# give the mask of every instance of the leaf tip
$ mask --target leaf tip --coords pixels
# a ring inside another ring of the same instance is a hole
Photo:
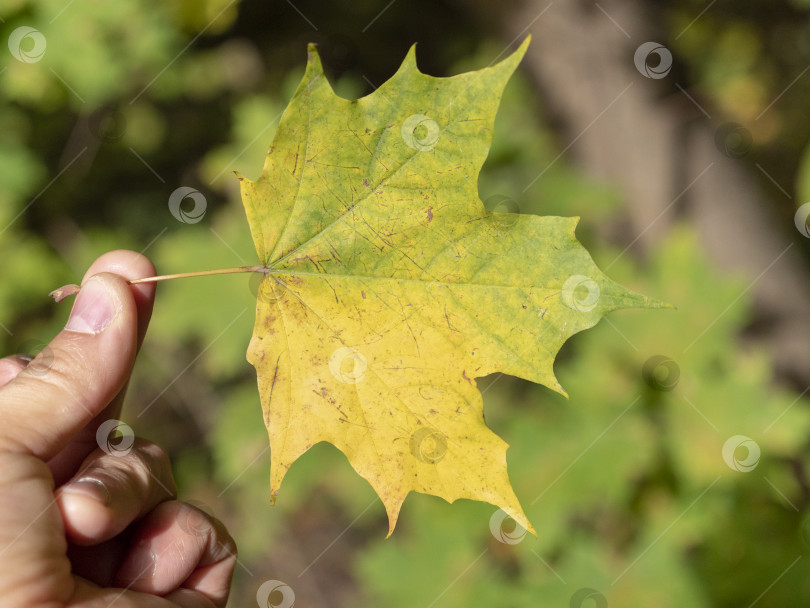
[[[529,33],[518,48],[516,52],[520,54],[521,58],[526,52],[530,44],[533,36]]]
[[[531,41],[531,34],[529,34],[515,51],[501,62],[501,65],[506,66],[510,73],[514,70],[523,58]]]
[[[317,43],[311,42],[307,44],[308,61],[311,62],[318,59],[319,57],[317,49]]]
[[[530,522],[526,518],[526,523],[529,527],[525,527],[526,531],[530,533],[536,538],[538,538],[538,534],[536,530]]]
[[[317,74],[323,74],[323,69],[321,59],[317,49],[317,43],[308,43],[307,48],[307,66],[306,71],[308,75],[311,71]]]
[[[509,517],[519,526],[524,530],[530,533],[536,537],[539,537],[535,529],[519,505],[515,506],[517,507],[499,506],[500,510]]]
[[[416,51],[417,43],[413,43],[409,49],[403,62],[403,67],[408,66],[412,67],[418,71],[416,59]]]
[[[390,538],[393,533],[397,523],[401,507],[404,501],[404,496],[395,496],[385,493],[380,493],[378,490],[378,495],[382,501],[388,517],[388,532],[385,538]]]
[[[660,309],[665,309],[678,310],[677,306],[665,301],[645,296],[644,301],[642,305],[643,308]]]

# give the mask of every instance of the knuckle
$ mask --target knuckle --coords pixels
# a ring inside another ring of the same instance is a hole
[[[133,450],[128,456],[135,460],[136,467],[144,482],[157,493],[172,498],[176,495],[176,489],[171,469],[171,462],[165,451],[155,443],[142,439],[136,439]]]
[[[171,470],[171,465],[168,455],[157,445],[147,440],[136,438],[131,450],[121,455],[110,455],[99,449],[92,454],[87,469],[119,486],[129,486],[137,495],[158,497],[163,500],[176,497],[176,488]]]
[[[145,439],[138,438],[135,442],[135,448],[134,452],[138,454],[151,472],[171,469],[171,463],[168,454],[158,445]]]
[[[211,561],[218,562],[231,558],[235,559],[237,555],[237,547],[235,541],[228,531],[223,522],[214,515],[196,505],[178,501],[176,515],[180,527],[187,537],[191,537],[208,556]]]
[[[226,528],[222,526],[218,544],[222,547],[227,557],[238,558],[238,549],[235,541]]]

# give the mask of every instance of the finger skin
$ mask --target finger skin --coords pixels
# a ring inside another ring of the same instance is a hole
[[[0,453],[0,551],[0,595],[4,608],[19,608],[36,607],[60,608],[73,592],[73,582],[70,573],[70,564],[65,555],[66,544],[60,513],[53,499],[51,474],[46,464],[30,455]]]
[[[203,595],[211,600],[216,607],[225,606],[237,557],[235,543],[221,522],[184,503],[171,501],[162,503],[145,517],[138,525],[134,533],[131,552],[124,561],[116,577],[117,584],[136,591],[164,595],[182,586]]]
[[[115,587],[114,577],[128,552],[130,534],[124,533],[108,541],[93,546],[82,546],[70,543],[68,544],[67,555],[71,565],[71,571],[74,577],[81,577],[99,587]]]
[[[79,578],[77,580],[75,597],[65,608],[223,608],[225,604],[215,604],[206,597],[194,592],[182,590],[168,594],[164,597],[159,597],[149,594],[135,592],[118,588],[101,589],[89,582]]]
[[[168,456],[156,444],[137,438],[131,449],[125,453],[108,453],[99,448],[88,456],[73,479],[57,491],[56,498],[62,514],[68,540],[79,545],[95,545],[108,540],[119,534],[132,523],[156,507],[159,503],[176,498],[176,489]]]
[[[0,389],[16,377],[27,365],[31,359],[27,359],[22,355],[12,355],[0,359]]]

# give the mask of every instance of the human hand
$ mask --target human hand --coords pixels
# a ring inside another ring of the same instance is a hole
[[[0,596],[3,608],[208,608],[225,606],[236,561],[235,544],[220,522],[174,499],[176,492],[168,458],[158,446],[137,438],[130,450],[102,449],[95,438],[100,425],[119,416],[129,377],[152,312],[154,284],[127,285],[127,280],[155,274],[153,266],[145,257],[130,251],[115,251],[98,258],[87,272],[65,329],[31,362],[16,356],[0,359]]]

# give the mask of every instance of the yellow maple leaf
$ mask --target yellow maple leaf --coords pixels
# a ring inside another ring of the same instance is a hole
[[[600,272],[573,234],[578,219],[487,212],[477,195],[477,179],[491,142],[494,118],[503,88],[525,52],[528,38],[517,52],[495,66],[449,78],[436,78],[418,72],[413,47],[398,72],[369,96],[351,101],[336,96],[325,78],[317,52],[311,44],[306,72],[283,116],[258,181],[240,178],[244,205],[259,258],[267,271],[259,290],[255,326],[247,357],[255,367],[271,449],[271,496],[274,501],[286,473],[295,460],[315,444],[325,440],[337,446],[382,499],[388,514],[390,536],[407,493],[415,490],[454,501],[460,497],[486,501],[500,507],[520,525],[533,532],[507,477],[506,443],[486,426],[476,378],[497,372],[519,376],[563,392],[552,371],[555,355],[568,336],[594,325],[607,312],[621,307],[658,305],[617,285]]]

